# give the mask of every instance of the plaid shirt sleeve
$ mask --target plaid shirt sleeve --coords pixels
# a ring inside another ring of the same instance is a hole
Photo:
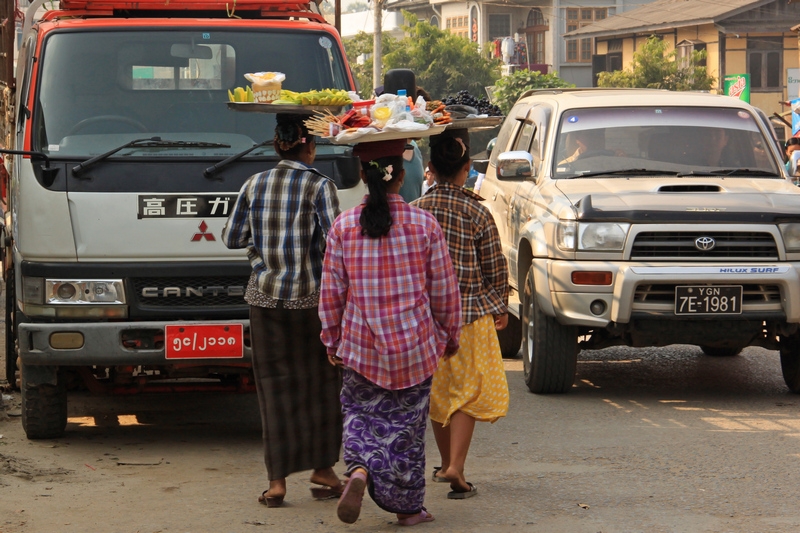
[[[483,229],[477,237],[476,248],[482,273],[488,284],[489,295],[488,299],[493,304],[492,315],[501,315],[508,312],[508,272],[507,263],[504,255],[498,230],[493,220],[489,218],[485,221]]]
[[[344,264],[343,250],[340,236],[334,227],[328,235],[323,265],[319,304],[319,313],[322,327],[320,337],[329,355],[336,355],[341,340],[341,324],[345,306],[349,284],[347,273]]]
[[[431,235],[430,254],[428,270],[427,290],[429,294],[431,311],[434,319],[448,335],[447,350],[453,353],[458,350],[461,326],[461,300],[457,276],[453,267],[448,248],[447,242],[441,229],[436,222]]]
[[[249,216],[250,214],[250,200],[248,196],[249,188],[252,182],[252,178],[245,182],[238,196],[233,209],[223,228],[222,235],[222,240],[226,247],[230,249],[237,249],[246,248],[250,243],[252,239]]]
[[[318,192],[316,201],[318,221],[324,236],[327,236],[336,218],[341,212],[339,204],[338,195],[336,188],[332,181],[325,179]]]

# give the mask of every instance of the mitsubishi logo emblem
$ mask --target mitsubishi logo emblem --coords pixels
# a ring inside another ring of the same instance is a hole
[[[716,243],[714,239],[710,237],[704,236],[702,237],[698,237],[694,242],[696,248],[701,251],[710,251],[715,247]]]
[[[191,242],[195,242],[200,241],[204,239],[208,241],[215,241],[215,236],[211,233],[207,233],[208,226],[205,221],[202,221],[198,228],[200,231],[200,233],[195,233],[191,239]]]

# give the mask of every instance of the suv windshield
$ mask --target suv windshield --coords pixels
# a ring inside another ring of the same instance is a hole
[[[555,178],[575,178],[610,173],[628,177],[639,172],[652,175],[657,172],[680,174],[719,172],[731,176],[759,173],[781,176],[769,151],[769,146],[757,123],[757,118],[744,110],[730,108],[673,107],[621,107],[568,110],[563,113],[557,139],[553,174]]]
[[[350,89],[345,62],[331,37],[326,32],[199,30],[169,30],[69,32],[55,33],[48,38],[43,52],[39,96],[34,114],[36,123],[33,147],[53,157],[93,157],[137,139],[157,137],[189,143],[219,143],[230,147],[156,146],[124,152],[124,157],[183,156],[229,156],[274,136],[274,114],[236,111],[228,107],[228,90],[249,84],[243,74],[252,72],[275,71],[287,74],[282,88],[297,91],[331,88]],[[273,155],[269,144],[253,153]],[[338,147],[320,145],[319,152],[342,150]]]

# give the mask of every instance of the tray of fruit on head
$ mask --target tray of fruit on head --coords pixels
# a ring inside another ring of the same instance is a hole
[[[444,106],[440,104],[433,106],[421,97],[414,101],[408,96],[385,93],[373,100],[365,101],[354,101],[350,110],[338,115],[329,111],[319,111],[304,122],[310,132],[326,139],[335,144],[350,144],[409,138],[420,138],[442,133],[450,121],[449,114],[444,111]]]
[[[493,129],[501,125],[505,118],[498,106],[491,103],[485,96],[479,99],[465,90],[461,90],[455,95],[446,97],[441,101],[451,120],[447,128],[460,129],[467,129],[471,131],[477,131]]]
[[[282,83],[285,78],[284,74],[277,72],[258,72],[243,75],[252,84],[245,87],[238,87],[228,91],[229,101],[227,107],[239,111],[266,113],[278,113],[311,114],[316,111],[329,111],[335,113],[340,112],[343,107],[352,103],[352,96],[344,89],[328,89],[299,92],[282,89]]]

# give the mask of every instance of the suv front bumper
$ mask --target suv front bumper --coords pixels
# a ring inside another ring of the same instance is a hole
[[[564,325],[602,327],[612,323],[628,323],[633,318],[640,317],[690,320],[696,317],[711,318],[717,317],[729,320],[776,319],[791,323],[800,323],[800,262],[715,264],[707,263],[648,263],[634,262],[616,263],[605,261],[570,261],[546,259],[534,259],[535,282],[540,304],[545,313],[555,317]],[[744,296],[741,315],[676,315],[674,289],[677,285],[742,285]],[[576,271],[606,271],[612,273],[612,284],[607,286],[574,285],[571,274]],[[590,304],[601,299],[605,304],[605,311],[598,316],[590,311]]]

